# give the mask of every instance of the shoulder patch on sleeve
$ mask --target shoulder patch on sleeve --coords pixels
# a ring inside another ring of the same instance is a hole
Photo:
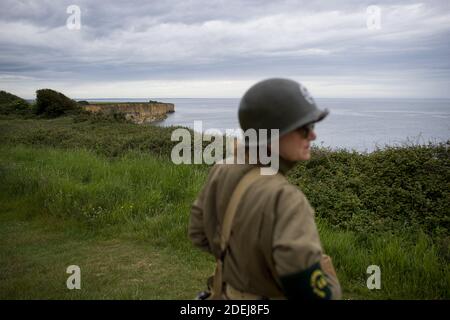
[[[331,299],[331,291],[327,280],[320,266],[319,262],[309,268],[300,272],[280,277],[281,283],[286,295],[290,299],[314,300],[319,299]]]

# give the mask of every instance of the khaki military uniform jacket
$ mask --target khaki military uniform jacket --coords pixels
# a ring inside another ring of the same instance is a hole
[[[283,297],[284,295],[280,282],[280,277],[300,272],[319,262],[323,252],[314,218],[314,211],[303,193],[295,186],[289,183],[284,175],[291,165],[281,159],[280,170],[283,174],[279,175],[259,177],[243,194],[237,208],[237,212],[232,225],[228,251],[224,263],[223,278],[224,282],[239,290],[267,297]],[[239,181],[255,165],[243,164],[215,164],[211,169],[206,183],[192,206],[189,227],[189,237],[194,245],[214,255],[216,259],[220,257],[220,236],[223,218],[232,194]],[[334,298],[340,297],[340,286],[335,276],[326,274]]]

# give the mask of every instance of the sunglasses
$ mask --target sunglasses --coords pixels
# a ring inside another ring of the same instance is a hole
[[[301,136],[306,139],[314,129],[315,124],[313,123],[309,123],[297,129]]]

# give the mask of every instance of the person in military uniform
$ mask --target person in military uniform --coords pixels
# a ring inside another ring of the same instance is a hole
[[[310,159],[310,143],[317,137],[312,126],[326,117],[328,111],[319,109],[305,88],[297,82],[287,79],[267,79],[256,84],[247,91],[241,100],[239,107],[239,121],[242,129],[279,129],[279,173],[275,175],[250,175],[259,164],[216,164],[211,168],[206,182],[192,206],[189,224],[189,236],[193,244],[203,250],[210,253],[217,259],[220,269],[209,283],[210,288],[217,299],[340,299],[341,289],[330,257],[324,254],[314,217],[314,211],[304,194],[295,186],[288,182],[285,175],[298,161],[306,161]],[[271,141],[258,141],[258,146],[266,144],[270,149]],[[234,217],[227,220],[226,214]],[[226,232],[225,224],[229,225]]]

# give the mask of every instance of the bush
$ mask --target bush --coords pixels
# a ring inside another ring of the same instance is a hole
[[[0,114],[5,115],[24,115],[31,114],[31,108],[28,102],[21,98],[5,91],[0,91]]]
[[[132,150],[147,152],[169,158],[174,145],[179,143],[171,140],[171,133],[175,128],[146,125],[138,125],[130,123],[117,121],[114,117],[106,114],[97,114],[86,111],[74,116],[62,117],[52,120],[34,120],[26,121],[21,119],[3,120],[1,124],[0,137],[1,144],[15,145],[20,144],[39,146],[49,146],[67,149],[82,148],[92,150],[100,154],[113,157],[120,156]]]
[[[337,151],[317,150],[309,162],[299,164],[290,174],[290,179],[302,189],[320,217],[336,228],[363,232],[384,231],[395,233],[399,231],[421,229],[437,238],[445,240],[449,236],[450,226],[450,197],[448,191],[450,176],[450,161],[449,142],[422,146],[389,147],[369,154],[361,154],[343,150]]]
[[[127,119],[124,113],[114,111],[106,112],[90,112],[85,110],[81,110],[80,112],[73,117],[73,121],[76,123],[88,121],[90,123],[127,123],[132,124],[133,122],[131,120]]]
[[[42,89],[36,91],[36,105],[35,110],[36,114],[45,116],[50,117],[56,117],[61,116],[65,114],[71,114],[80,112],[81,109],[77,102],[67,97],[63,94],[59,92],[49,89]]]

